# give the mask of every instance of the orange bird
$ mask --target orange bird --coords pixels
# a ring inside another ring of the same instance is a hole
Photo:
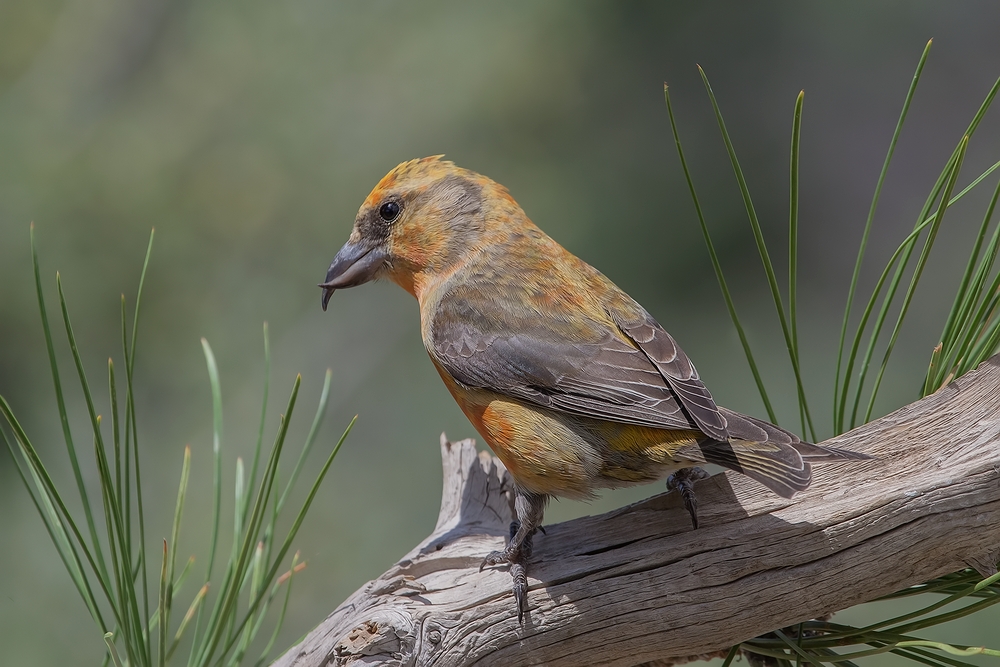
[[[808,443],[770,423],[717,406],[688,357],[646,310],[592,266],[571,254],[531,222],[503,185],[435,156],[401,163],[381,180],[360,208],[349,240],[337,253],[322,284],[324,311],[334,291],[386,276],[419,300],[422,338],[428,355],[459,406],[510,472],[516,484],[516,514],[507,548],[489,554],[482,565],[510,564],[519,621],[526,608],[526,563],[549,496],[588,498],[598,489],[649,482],[672,475],[697,528],[691,466],[709,462],[743,473],[786,498],[810,486],[810,462],[868,457]]]

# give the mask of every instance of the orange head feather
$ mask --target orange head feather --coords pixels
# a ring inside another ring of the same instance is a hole
[[[388,173],[369,194],[358,212],[351,236],[331,265],[324,287],[324,306],[335,289],[353,286],[385,276],[417,296],[435,279],[445,275],[472,250],[483,245],[495,230],[497,220],[505,220],[508,227],[518,221],[531,224],[503,186],[479,174],[456,166],[439,155],[404,162]],[[503,215],[495,215],[498,207],[505,210]]]

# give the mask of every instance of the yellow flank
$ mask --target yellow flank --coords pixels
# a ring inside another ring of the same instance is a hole
[[[664,430],[572,415],[535,406],[497,393],[461,387],[438,366],[443,380],[461,408],[479,433],[503,462],[519,485],[526,491],[575,498],[590,498],[598,488],[611,488],[654,481],[677,469],[698,463],[687,459],[674,457],[680,448],[696,444],[706,438],[701,432],[692,430]]]
[[[671,463],[674,455],[681,447],[697,444],[698,440],[706,437],[698,430],[667,430],[600,420],[588,420],[594,423],[597,436],[613,450],[632,455],[640,455],[653,462],[665,464]]]

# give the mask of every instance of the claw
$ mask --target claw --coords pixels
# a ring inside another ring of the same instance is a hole
[[[523,624],[524,615],[528,611],[527,594],[528,588],[524,561],[531,557],[532,543],[531,535],[527,535],[518,547],[514,541],[504,549],[490,552],[484,559],[478,571],[482,572],[485,567],[504,564],[509,564],[509,571],[513,580],[512,591],[518,614],[518,624]],[[511,531],[512,538],[520,527],[519,522],[515,521],[511,525]]]
[[[488,565],[492,566],[507,563],[512,563],[519,560],[522,550],[517,544],[515,537],[522,524],[517,519],[510,523],[509,529],[510,541],[507,547],[501,551],[492,551],[485,557],[479,569],[480,573]]]
[[[519,624],[523,624],[523,618],[525,613],[528,609],[527,600],[527,592],[526,569],[524,565],[520,563],[512,563],[510,570],[513,580],[513,594],[518,614],[518,620]]]
[[[697,529],[699,525],[697,513],[697,499],[694,492],[694,482],[709,476],[704,470],[696,467],[680,469],[668,477],[666,484],[668,490],[676,490],[680,493],[682,501],[692,520],[693,529]]]
[[[481,573],[487,565],[492,566],[511,562],[510,556],[505,551],[492,551],[486,556],[480,566],[479,570]]]
[[[509,571],[513,580],[512,592],[517,609],[519,624],[523,624],[524,616],[528,610],[526,564],[532,554],[532,538],[536,530],[540,528],[546,497],[530,494],[520,493],[515,499],[515,510],[518,518],[511,522],[509,531],[510,539],[505,549],[489,553],[480,565],[480,573],[486,566],[509,564]]]
[[[683,504],[690,516],[693,529],[696,531],[699,525],[697,513],[697,501],[690,484],[686,484],[680,488]]]

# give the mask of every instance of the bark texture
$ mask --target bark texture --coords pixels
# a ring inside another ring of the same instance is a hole
[[[701,527],[693,532],[677,493],[666,493],[617,511],[548,526],[535,539],[529,570],[529,613],[519,626],[506,568],[478,570],[484,555],[503,546],[511,516],[509,479],[501,463],[468,440],[450,444],[442,435],[444,486],[440,515],[434,532],[382,576],[359,589],[303,640],[275,663],[279,667],[481,665],[613,665],[623,667],[715,652],[774,629],[827,614],[965,567],[992,574],[1000,551],[1000,355],[935,394],[823,444],[874,454],[877,460],[815,465],[813,486],[787,501],[748,479],[728,472],[697,483]]]

